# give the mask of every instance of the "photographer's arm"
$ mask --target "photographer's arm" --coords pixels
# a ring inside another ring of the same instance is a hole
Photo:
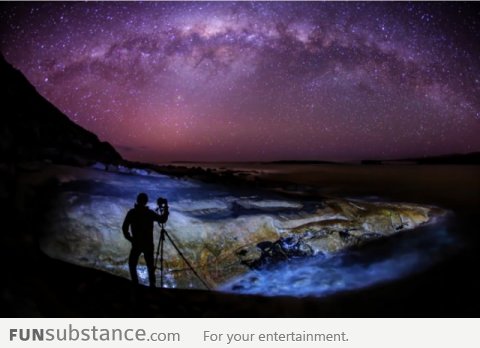
[[[163,210],[162,214],[158,214],[154,212],[152,213],[156,216],[154,216],[154,220],[161,224],[165,223],[168,219],[169,213],[168,206],[167,208]]]
[[[132,241],[132,237],[130,233],[129,234],[130,220],[130,213],[128,213],[127,216],[126,216],[122,226],[122,231],[126,239],[131,242]]]

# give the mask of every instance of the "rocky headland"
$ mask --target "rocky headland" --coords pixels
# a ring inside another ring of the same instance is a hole
[[[103,303],[111,297],[99,295],[103,289],[121,289],[121,293],[128,293],[128,273],[126,263],[129,247],[120,230],[124,216],[131,207],[138,192],[146,191],[153,201],[159,196],[168,198],[172,213],[166,227],[172,237],[204,279],[215,289],[249,271],[289,260],[336,253],[427,224],[432,223],[446,212],[434,206],[397,202],[372,201],[334,197],[303,197],[273,190],[262,183],[229,171],[217,173],[199,168],[187,169],[172,166],[162,167],[124,161],[110,144],[101,141],[93,134],[73,123],[54,106],[38,94],[24,77],[1,57],[0,68],[3,77],[0,86],[5,110],[1,120],[0,203],[8,226],[14,226],[1,234],[2,264],[9,265],[1,298],[10,316],[52,315],[56,316],[97,315],[169,315],[234,314],[230,308],[242,308],[244,303],[249,303],[249,315],[255,315],[257,299],[235,295],[217,295],[185,291],[139,294],[147,303],[139,313],[137,300],[122,302],[125,297],[118,295],[113,303]],[[188,269],[175,251],[166,243],[166,285],[178,289],[203,287]],[[294,300],[283,315],[303,313]],[[170,299],[165,308],[157,308],[155,304],[160,295]],[[196,304],[186,310],[181,306],[184,301]],[[275,304],[268,313],[279,313]],[[226,303],[234,303],[233,307],[223,307]],[[217,300],[218,307],[209,308]]]

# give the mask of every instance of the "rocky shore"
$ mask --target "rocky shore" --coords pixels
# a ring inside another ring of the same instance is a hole
[[[405,198],[389,201],[339,198],[343,195],[324,195],[318,190],[334,186],[324,182],[311,192],[297,182],[288,187],[271,178],[263,180],[257,176],[227,170],[217,171],[198,167],[185,169],[180,166],[160,166],[124,161],[112,146],[72,122],[53,105],[39,95],[22,74],[0,58],[1,90],[5,103],[1,121],[0,206],[6,227],[0,236],[0,261],[5,269],[0,295],[3,316],[93,317],[158,316],[350,316],[413,316],[478,315],[478,277],[468,277],[477,271],[477,252],[458,254],[454,262],[437,264],[428,275],[420,274],[360,291],[336,294],[325,298],[307,298],[250,296],[192,289],[202,287],[170,246],[166,247],[167,285],[176,289],[132,289],[126,265],[129,246],[119,230],[125,214],[140,191],[147,191],[152,201],[159,196],[168,197],[172,213],[166,228],[192,263],[214,289],[247,272],[290,259],[343,252],[366,243],[373,245],[409,233],[419,226],[433,223],[446,212],[429,204],[438,200],[427,198],[424,204],[402,203]],[[474,212],[459,229],[476,238],[478,197],[466,206]],[[437,192],[451,202],[451,196],[438,188]],[[474,196],[476,186],[467,187]],[[407,188],[418,190],[417,186],[410,184]],[[407,191],[406,202],[413,195]],[[348,178],[356,176],[349,171]]]
[[[66,166],[52,166],[34,175],[58,182],[55,202],[49,212],[44,235],[40,240],[41,249],[51,257],[79,265],[90,267],[128,278],[127,262],[129,243],[124,239],[120,229],[125,214],[132,206],[136,193],[146,191],[153,200],[158,196],[169,198],[171,212],[167,227],[169,233],[188,259],[213,289],[248,271],[293,258],[335,253],[429,223],[446,212],[436,207],[397,202],[376,202],[337,198],[329,198],[305,201],[259,189],[235,189],[219,184],[209,184],[189,179],[175,179],[158,173],[151,175],[134,171],[128,173],[110,172],[96,168],[74,168]],[[179,288],[204,288],[168,242],[165,248],[166,281],[167,286]],[[140,277],[146,281],[143,272]]]

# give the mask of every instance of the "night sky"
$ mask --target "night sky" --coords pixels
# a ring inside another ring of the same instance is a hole
[[[156,162],[176,160],[209,161],[262,161],[286,159],[348,160],[398,158],[480,151],[480,12],[478,3],[290,3],[286,2],[250,3],[163,2],[157,3],[120,3],[4,3],[0,5],[1,50],[8,61],[21,70],[39,91],[73,120],[112,144],[128,159]]]

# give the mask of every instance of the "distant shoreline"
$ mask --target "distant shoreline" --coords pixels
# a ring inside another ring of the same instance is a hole
[[[454,154],[435,156],[420,158],[382,159],[368,159],[356,161],[336,161],[314,160],[285,160],[263,161],[174,161],[161,163],[163,165],[168,165],[195,164],[199,165],[204,164],[213,164],[217,165],[222,164],[243,164],[280,165],[319,165],[323,164],[328,165],[431,165],[480,165],[480,152],[472,152],[474,153],[462,154]]]

